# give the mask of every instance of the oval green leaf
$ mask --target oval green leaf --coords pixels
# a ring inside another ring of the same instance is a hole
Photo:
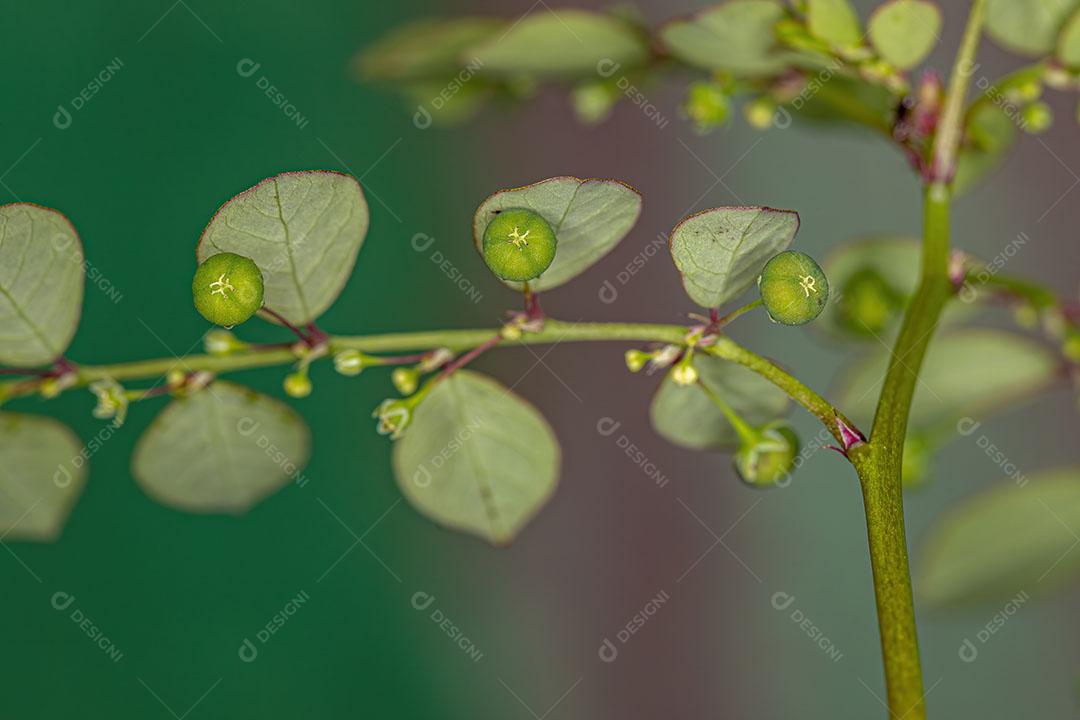
[[[1028,595],[1051,590],[1076,577],[1080,567],[1080,468],[1065,468],[1042,473],[1023,482],[999,486],[968,499],[936,522],[929,531],[915,583],[917,594],[934,605],[952,605],[976,602],[999,602],[1023,593]]]
[[[285,404],[241,386],[218,380],[201,391],[172,401],[154,420],[138,442],[132,460],[133,475],[148,495],[165,505],[188,512],[241,514],[300,475],[310,453],[309,431],[303,420]]]
[[[473,223],[474,246],[482,256],[483,235],[488,225],[500,211],[517,208],[529,209],[541,215],[554,230],[558,243],[555,259],[547,270],[537,279],[528,283],[532,289],[538,291],[550,290],[563,284],[585,271],[615,247],[630,231],[640,215],[642,201],[639,192],[615,180],[589,179],[584,180],[574,177],[556,177],[519,188],[500,191],[490,197],[477,209]],[[516,290],[522,287],[522,283],[504,282]]]
[[[767,261],[790,245],[800,226],[797,212],[763,207],[721,207],[700,212],[683,220],[671,233],[670,248],[675,264],[682,276],[684,289],[693,301],[706,308],[716,308],[733,299],[755,282]]]
[[[765,76],[780,73],[789,63],[790,53],[778,50],[774,29],[777,22],[786,16],[785,7],[777,0],[730,0],[722,4],[702,11],[688,19],[673,21],[662,28],[660,34],[662,41],[675,57],[691,65],[709,70],[722,70],[745,76]]]
[[[1080,4],[1080,0],[988,0],[986,11],[986,22],[988,34],[1002,46],[1017,53],[1032,56],[1043,56],[1053,52],[1060,31],[1067,18]]]
[[[294,325],[304,325],[313,321],[329,307],[340,293],[351,273],[369,225],[368,207],[359,183],[351,176],[331,171],[303,171],[283,173],[265,180],[231,199],[219,209],[202,234],[197,249],[198,262],[220,252],[231,252],[251,258],[263,273],[265,286],[264,303]]]
[[[80,318],[84,283],[83,248],[74,227],[61,212],[28,203],[0,205],[0,364],[16,367],[30,367],[50,363],[64,354],[74,335]]]
[[[472,534],[498,545],[509,543],[552,496],[558,480],[560,449],[551,428],[535,408],[492,379],[460,369],[453,376],[439,383],[421,403],[404,437],[395,443],[393,459],[396,478],[404,495],[416,509],[442,526]]]
[[[871,16],[868,25],[868,31],[872,44],[882,57],[900,69],[906,70],[915,67],[923,61],[939,40],[942,23],[941,12],[936,3],[925,0],[890,0],[878,8]]]
[[[701,388],[695,385],[681,387],[668,378],[662,382],[654,396],[650,409],[650,418],[654,428],[664,438],[677,445],[696,450],[730,449],[739,445],[739,438],[728,420]],[[698,370],[700,381],[730,404],[734,410],[750,424],[760,426],[785,415],[790,405],[789,397],[770,382],[751,370],[735,363],[710,356],[698,354],[694,358],[694,366]]]
[[[576,9],[551,9],[544,5],[539,5],[503,33],[492,33],[484,41],[465,50],[463,56],[475,59],[486,73],[515,76],[563,76],[572,75],[595,76],[602,61],[609,67],[627,68],[642,64],[648,58],[648,48],[645,37],[634,27],[618,17]]]
[[[861,44],[863,34],[858,16],[848,0],[808,0],[806,12],[808,28],[812,34],[834,46],[853,46]]]
[[[397,82],[438,81],[438,86],[424,97],[425,102],[445,87],[446,82],[475,60],[465,51],[472,46],[504,32],[506,24],[503,20],[478,17],[444,19],[426,19],[407,24],[395,30],[356,56],[355,68],[362,77],[375,80]]]
[[[86,473],[86,458],[82,444],[68,427],[50,418],[4,412],[0,414],[0,537],[6,540],[52,541],[57,538],[84,486]]]
[[[1064,64],[1072,69],[1080,68],[1080,9],[1069,18],[1064,27],[1057,42],[1056,57]]]
[[[1049,388],[1059,377],[1060,362],[1056,352],[1045,344],[1020,334],[986,328],[961,328],[943,334],[932,343],[927,353],[915,393],[909,424],[915,430],[954,421],[966,415],[981,420],[1002,407],[1027,399]],[[891,351],[883,348],[856,362],[841,373],[837,405],[859,422],[871,420]]]

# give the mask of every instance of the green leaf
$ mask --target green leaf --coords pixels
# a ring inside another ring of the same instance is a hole
[[[991,103],[977,105],[970,114],[967,125],[967,140],[961,148],[958,159],[958,165],[954,183],[954,192],[959,194],[967,191],[1000,165],[1006,152],[1013,146],[1017,133],[1017,121],[1006,114],[1003,109]]]
[[[466,57],[475,57],[485,72],[503,75],[552,76],[580,75],[595,76],[602,61],[610,67],[620,66],[624,68],[642,64],[648,58],[648,48],[645,39],[637,29],[620,18],[582,10],[568,9],[552,10],[543,4],[537,7],[503,33],[492,33],[488,39],[465,50]]]
[[[762,207],[721,207],[700,212],[685,219],[672,230],[670,239],[671,253],[682,278],[684,288],[691,299],[706,308],[716,308],[733,299],[755,282],[766,262],[791,244],[799,228],[799,217],[796,212]]]
[[[852,46],[861,44],[863,34],[858,16],[848,0],[807,0],[807,25],[812,34],[834,46]]]
[[[1076,548],[1080,524],[1080,468],[1062,468],[993,488],[966,500],[935,523],[929,532],[915,584],[916,591],[926,601],[939,605],[952,605],[977,601],[1000,602],[1007,598],[1049,590],[1075,577],[1080,567],[1080,549]]]
[[[7,540],[53,541],[58,537],[85,483],[86,463],[83,445],[67,426],[49,418],[4,412],[0,414],[0,536]]]
[[[1056,53],[1057,59],[1067,66],[1074,69],[1080,67],[1080,11],[1075,11],[1067,21],[1058,39]]]
[[[303,171],[283,173],[265,180],[231,199],[219,209],[202,234],[197,249],[198,262],[220,252],[231,252],[251,258],[263,273],[265,284],[264,304],[295,325],[304,325],[313,321],[329,307],[340,293],[351,273],[369,224],[368,207],[359,183],[352,176],[330,171]]]
[[[394,469],[400,489],[413,506],[434,521],[449,528],[473,534],[495,544],[508,544],[553,494],[557,483],[560,460],[559,446],[548,424],[535,408],[492,379],[462,369],[438,384],[421,403],[404,437],[394,445]]]
[[[497,214],[507,209],[529,209],[541,215],[554,230],[558,243],[556,255],[550,267],[536,280],[530,282],[530,287],[537,291],[550,290],[563,284],[585,271],[615,247],[629,232],[637,221],[641,208],[641,196],[636,190],[618,181],[569,177],[556,177],[519,188],[499,191],[484,201],[477,210],[473,222],[474,243],[478,252],[482,252],[484,230]],[[506,282],[509,287],[520,288],[522,283]]]
[[[71,222],[61,212],[28,203],[0,205],[0,364],[16,367],[29,367],[50,363],[61,356],[70,344],[80,319],[84,281],[82,245]]]
[[[814,325],[843,337],[857,337],[874,342],[874,333],[867,332],[854,335],[842,318],[842,310],[849,284],[855,274],[871,272],[877,275],[889,290],[904,298],[904,303],[913,294],[919,281],[921,250],[921,241],[911,238],[884,236],[856,240],[840,245],[825,258],[822,266],[830,285],[838,295],[837,300],[828,304]],[[893,326],[900,321],[900,312],[895,313],[888,325]]]
[[[1066,19],[1080,4],[1080,0],[988,0],[986,11],[986,23],[989,35],[1004,47],[1020,54],[1035,56],[1047,55],[1053,52],[1058,35]]]
[[[909,421],[914,430],[955,421],[964,416],[971,416],[979,420],[1012,403],[1028,399],[1052,385],[1059,376],[1060,361],[1053,349],[1024,335],[998,330],[979,328],[961,328],[943,334],[930,345],[919,379]],[[838,406],[858,421],[868,421],[872,416],[891,351],[882,347],[843,371],[838,396]]]
[[[787,15],[785,9],[778,0],[730,0],[718,6],[706,9],[687,19],[674,21],[663,27],[660,32],[661,39],[675,57],[689,64],[709,70],[722,70],[745,76],[765,76],[780,73],[789,63],[789,53],[778,50],[774,30],[776,23]]]
[[[446,19],[426,19],[407,24],[393,31],[359,54],[354,61],[354,66],[361,76],[369,79],[394,82],[437,81],[441,86],[476,60],[465,51],[472,46],[505,31],[506,22],[498,19],[477,17]]]
[[[898,329],[904,307],[917,288],[921,265],[921,241],[913,238],[885,236],[858,239],[841,244],[829,254],[821,264],[836,298],[827,305],[813,326],[846,339],[858,339],[877,345],[891,341],[893,330]],[[884,328],[850,327],[844,321],[843,313],[844,305],[852,293],[851,283],[855,275],[875,274],[890,292],[898,296],[899,304]],[[949,325],[969,317],[979,309],[977,305],[966,303],[951,303],[945,309],[940,324]]]
[[[217,381],[200,391],[172,401],[155,419],[137,443],[132,460],[133,475],[146,493],[161,503],[180,510],[199,513],[243,513],[294,479],[302,478],[300,472],[310,455],[310,437],[306,425],[286,404],[243,387],[224,381]]]
[[[701,388],[695,385],[681,387],[668,378],[662,383],[654,396],[650,409],[650,417],[654,428],[662,436],[676,445],[698,450],[731,449],[739,444],[739,439],[734,429],[723,414]],[[751,425],[761,426],[786,414],[790,403],[789,397],[766,379],[738,364],[710,356],[697,354],[693,361],[701,382],[729,403],[736,412]]]
[[[878,8],[871,16],[868,26],[869,35],[873,45],[882,57],[900,69],[910,69],[921,63],[939,40],[942,23],[941,12],[936,3],[925,0],[890,0]]]

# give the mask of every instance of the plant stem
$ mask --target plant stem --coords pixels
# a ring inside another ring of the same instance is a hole
[[[909,414],[922,362],[941,313],[953,290],[948,276],[951,188],[963,127],[965,98],[980,38],[985,0],[973,0],[967,25],[956,59],[933,147],[932,174],[924,194],[924,230],[921,281],[907,310],[893,352],[879,400],[869,443],[854,447],[849,456],[860,477],[864,501],[890,715],[894,718],[925,720],[926,714],[905,531],[902,490],[902,458]]]
[[[736,431],[742,443],[746,445],[754,444],[758,438],[758,433],[720,396],[699,379],[697,383],[700,388],[717,407]]]
[[[609,341],[650,342],[678,345],[684,344],[688,330],[684,326],[669,324],[619,323],[572,323],[548,319],[541,330],[526,333],[514,343],[492,341],[498,337],[496,329],[439,330],[362,336],[329,336],[328,354],[350,349],[365,353],[423,351],[444,347],[456,352],[491,346],[507,347],[516,344],[545,344],[571,342]],[[106,365],[80,365],[74,387],[84,387],[95,380],[110,378],[118,382],[163,377],[175,368],[188,373],[202,371],[216,374],[291,364],[298,359],[292,347],[258,346],[227,355],[192,355],[182,358],[165,358]],[[833,434],[839,436],[835,418],[843,417],[822,397],[778,366],[724,336],[719,336],[713,344],[699,349],[745,366],[772,382],[824,422]],[[38,389],[34,381],[10,381],[0,384],[0,401],[32,394]]]

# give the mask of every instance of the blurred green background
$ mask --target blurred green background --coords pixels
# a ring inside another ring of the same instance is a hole
[[[45,546],[9,542],[1,556],[4,717],[342,717],[366,712],[408,718],[880,717],[884,695],[860,500],[855,477],[835,453],[814,453],[790,488],[763,494],[738,486],[726,456],[693,454],[669,447],[649,429],[644,413],[654,382],[622,373],[620,346],[506,351],[479,364],[535,402],[552,421],[564,446],[563,483],[555,499],[510,549],[497,550],[432,526],[403,503],[390,475],[388,442],[374,433],[370,410],[391,391],[385,374],[343,379],[320,366],[312,398],[291,402],[313,427],[314,447],[305,487],[288,487],[241,518],[191,517],[154,504],[134,484],[127,466],[134,441],[164,401],[143,403],[91,459],[91,477],[59,543]],[[919,230],[919,190],[899,156],[874,138],[801,127],[756,134],[741,123],[701,139],[678,117],[679,87],[650,90],[650,99],[670,121],[662,127],[627,103],[601,128],[582,129],[559,92],[513,110],[489,111],[464,128],[419,130],[396,95],[354,82],[347,65],[356,50],[405,20],[432,14],[543,12],[543,3],[446,1],[440,3],[128,1],[45,1],[5,7],[5,102],[0,115],[0,199],[35,201],[65,211],[80,232],[89,262],[122,299],[88,283],[81,327],[69,355],[86,364],[186,353],[207,329],[189,303],[195,240],[215,209],[230,196],[283,169],[330,168],[354,173],[366,189],[374,220],[353,279],[321,324],[331,332],[357,333],[493,324],[516,299],[487,276],[468,239],[472,211],[489,192],[558,174],[622,178],[642,190],[646,207],[640,225],[610,258],[544,303],[557,317],[680,322],[691,308],[656,238],[693,210],[739,202],[798,208],[803,218],[798,248],[816,255],[857,234]],[[930,706],[934,717],[1064,717],[1074,712],[1073,688],[1079,663],[1070,593],[1025,606],[970,665],[957,659],[959,644],[988,622],[996,607],[919,617]],[[1059,103],[1060,126],[1042,139],[1024,139],[998,178],[960,201],[956,244],[991,257],[1021,231],[1034,240],[1009,271],[1041,276],[1064,294],[1076,293],[1073,176],[1078,147],[1069,105]],[[984,427],[1025,473],[1076,460],[1071,397],[1061,393]],[[912,541],[953,500],[1007,479],[972,443],[959,442],[944,452],[928,489],[908,497]],[[738,338],[797,369],[814,387],[827,388],[843,352],[810,332],[747,322]],[[15,409],[61,416],[88,442],[101,430],[87,392],[52,401],[22,400]],[[61,591],[124,653],[115,663],[49,601]],[[609,664],[598,659],[598,648],[661,592],[667,599]],[[963,3],[946,8],[945,41],[931,63],[946,68],[962,21]],[[801,610],[842,653],[833,661],[789,617]],[[442,612],[483,654],[473,661],[430,618]],[[484,295],[474,304],[436,265],[438,251]],[[238,374],[237,380],[279,396],[281,369]],[[702,5],[651,0],[638,6],[655,22]],[[264,644],[256,634],[297,595],[308,599]],[[632,442],[670,482],[659,488],[619,445]],[[117,70],[80,109],[71,101],[110,64]],[[985,73],[992,78],[1017,62],[988,49]],[[243,327],[247,339],[283,340],[274,328]],[[263,77],[295,108],[287,112],[258,86]],[[602,417],[623,423],[614,438],[596,433]],[[617,275],[640,255],[645,263],[626,284]],[[598,299],[605,280],[619,285],[616,303]],[[785,613],[769,602],[778,591],[796,598]],[[254,663],[238,657],[245,638],[259,647]],[[436,239],[423,253],[410,245],[418,232]],[[805,439],[819,432],[809,418],[795,416]],[[417,592],[436,599],[422,612],[410,602]],[[69,126],[53,122],[61,104],[71,113]]]

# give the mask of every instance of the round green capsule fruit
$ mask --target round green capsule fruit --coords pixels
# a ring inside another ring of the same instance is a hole
[[[828,282],[819,265],[809,255],[794,251],[786,251],[775,256],[767,263],[758,280],[759,293],[766,309],[773,320],[786,325],[802,325],[815,319],[825,307],[829,293]]]
[[[865,268],[851,275],[843,285],[838,305],[838,315],[843,326],[852,332],[860,335],[877,336],[884,332],[894,320],[904,303],[903,295],[890,286],[877,270]]]
[[[512,209],[502,211],[489,224],[484,232],[482,249],[485,262],[495,275],[504,280],[524,282],[539,277],[551,264],[556,254],[557,240],[555,234],[545,219],[537,213],[526,209]]]
[[[232,253],[225,252],[208,257],[197,269],[192,282],[193,300],[198,312],[210,322],[226,327],[231,327],[249,319],[263,305],[263,277],[257,265],[249,258]]]
[[[734,463],[737,474],[745,483],[757,487],[770,487],[781,483],[793,470],[800,450],[800,443],[796,434],[786,422],[778,421],[761,427],[757,442],[741,445],[734,457]]]

